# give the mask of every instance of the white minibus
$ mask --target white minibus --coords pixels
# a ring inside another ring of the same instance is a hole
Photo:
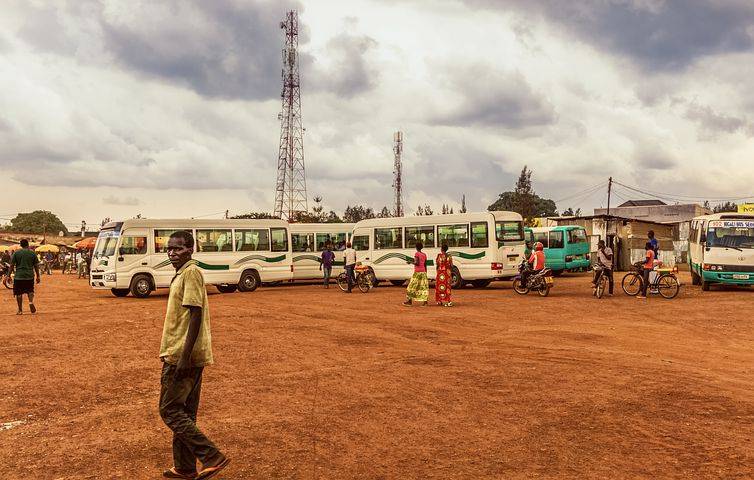
[[[191,232],[195,240],[195,251],[193,257],[202,269],[206,283],[216,285],[221,292],[228,293],[235,291],[254,291],[261,283],[290,280],[292,276],[292,261],[290,249],[289,223],[281,220],[207,220],[179,219],[171,220],[131,219],[120,222],[112,222],[103,226],[96,243],[91,264],[90,284],[93,289],[110,289],[115,296],[125,296],[129,293],[140,298],[148,297],[156,288],[168,288],[175,272],[167,256],[166,248],[169,237],[174,231],[183,230]]]
[[[498,211],[488,212],[422,216],[380,218],[363,220],[355,224],[352,235],[352,243],[357,252],[357,260],[372,269],[377,281],[388,280],[398,286],[413,275],[412,265],[416,242],[421,241],[428,258],[428,276],[432,279],[436,275],[434,261],[443,244],[449,245],[448,253],[454,258],[453,283],[454,288],[470,283],[477,287],[485,287],[494,279],[513,278],[517,273],[517,267],[524,254],[525,245],[522,216],[516,213]]]
[[[721,213],[693,218],[691,223],[689,243],[689,264],[694,285],[701,285],[706,292],[712,284],[747,285],[754,285],[754,214]]]
[[[289,225],[291,233],[291,245],[293,268],[293,280],[306,280],[322,278],[323,273],[320,269],[321,254],[326,244],[330,242],[335,258],[331,275],[335,277],[344,270],[344,256],[343,252],[354,224],[342,223],[294,223]]]

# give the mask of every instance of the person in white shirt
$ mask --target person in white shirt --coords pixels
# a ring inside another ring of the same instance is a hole
[[[596,284],[600,274],[607,276],[609,284],[609,295],[612,296],[614,288],[613,269],[613,252],[611,248],[606,246],[605,240],[599,240],[598,244],[597,259],[597,263],[602,272],[596,271],[593,281],[593,288],[596,288]]]
[[[347,292],[350,293],[352,292],[352,287],[355,282],[355,267],[357,262],[356,255],[356,251],[352,248],[352,244],[348,241],[346,244],[346,249],[344,250],[345,262],[345,270],[347,278],[348,284],[348,288]]]

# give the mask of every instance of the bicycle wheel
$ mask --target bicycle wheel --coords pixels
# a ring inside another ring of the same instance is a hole
[[[600,278],[597,283],[596,288],[596,296],[599,300],[603,297],[605,288],[605,283],[606,285],[607,279],[603,276],[605,275],[601,275]]]
[[[367,293],[371,289],[370,276],[364,273],[359,273],[356,278],[356,282],[359,289],[362,293]]]
[[[624,292],[625,293],[630,296],[637,296],[641,292],[642,288],[643,279],[638,273],[634,272],[630,272],[623,277],[621,285]]]
[[[659,292],[661,296],[667,299],[671,299],[677,296],[679,292],[679,284],[676,277],[668,274],[660,276],[657,281],[657,287]]]
[[[338,287],[345,293],[348,289],[347,275],[346,272],[341,272],[336,279]]]

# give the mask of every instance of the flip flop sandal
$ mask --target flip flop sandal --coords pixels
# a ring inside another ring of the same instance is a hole
[[[182,479],[193,480],[197,478],[197,473],[187,474],[181,473],[177,471],[175,467],[171,467],[171,468],[163,472],[163,477],[167,478]]]
[[[209,479],[213,477],[226,467],[230,462],[229,458],[225,458],[221,463],[215,466],[202,469],[195,478],[195,480],[204,480]]]

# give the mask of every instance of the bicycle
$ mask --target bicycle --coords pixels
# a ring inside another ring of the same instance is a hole
[[[361,292],[366,293],[370,291],[374,284],[374,275],[371,269],[367,266],[357,265],[354,272],[355,278],[354,284]],[[339,288],[344,292],[348,291],[348,283],[347,272],[345,271],[339,274],[336,280]]]
[[[594,296],[599,299],[603,298],[604,293],[607,289],[609,280],[607,275],[604,274],[605,269],[601,266],[595,265],[592,267],[595,272],[596,276],[594,291]]]
[[[676,297],[680,289],[680,285],[676,276],[677,271],[677,267],[671,268],[655,268],[654,270],[657,274],[655,280],[650,282],[647,291],[651,294],[659,294],[666,299],[672,299]],[[643,267],[640,262],[638,265],[634,263],[633,269],[623,277],[621,284],[624,293],[630,296],[636,296],[643,290],[643,278],[642,274]]]

